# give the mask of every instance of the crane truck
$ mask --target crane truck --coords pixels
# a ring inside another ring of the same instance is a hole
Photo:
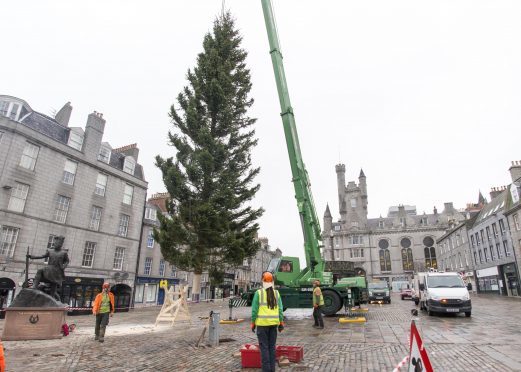
[[[356,276],[343,278],[333,284],[333,272],[326,271],[325,262],[321,255],[321,230],[319,221],[317,216],[311,191],[309,177],[302,158],[293,109],[290,100],[279,43],[272,5],[270,0],[261,0],[265,21],[281,111],[281,115],[289,157],[293,182],[301,226],[303,232],[306,267],[301,268],[299,258],[286,256],[272,259],[267,269],[274,274],[284,308],[312,308],[312,284],[314,280],[320,280],[324,299],[323,314],[332,315],[336,313],[343,307],[353,306],[363,301],[367,295],[367,284],[364,276]],[[250,306],[254,292],[247,292],[243,296]]]

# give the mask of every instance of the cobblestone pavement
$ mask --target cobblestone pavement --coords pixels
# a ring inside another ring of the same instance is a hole
[[[78,324],[77,330],[69,336],[59,340],[5,342],[7,371],[212,371],[237,371],[241,369],[240,359],[232,356],[245,343],[256,343],[256,337],[249,329],[249,308],[237,308],[233,314],[247,318],[243,323],[221,326],[221,339],[232,339],[214,348],[206,347],[194,348],[207,320],[198,318],[207,316],[210,310],[219,311],[222,319],[228,316],[227,303],[191,304],[192,324],[161,325],[155,329],[154,324],[159,308],[138,309],[128,313],[118,313],[111,319],[104,344],[93,341],[94,318],[90,316],[69,317],[68,322]],[[304,347],[304,360],[285,369],[289,371],[391,371],[408,352],[408,340],[413,302],[394,297],[391,305],[370,305],[367,324],[339,324],[336,317],[325,318],[326,329],[322,331],[311,328],[311,310],[291,309],[286,311],[287,328],[278,338],[278,345],[298,345]],[[448,315],[430,317],[424,313],[415,318],[435,371],[521,371],[521,301],[512,298],[473,296],[473,317]]]

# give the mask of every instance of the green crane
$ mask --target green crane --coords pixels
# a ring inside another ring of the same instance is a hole
[[[300,220],[304,238],[304,247],[307,266],[301,270],[298,257],[286,257],[276,258],[271,261],[267,270],[275,274],[276,280],[285,308],[312,307],[312,282],[316,279],[321,280],[325,305],[323,310],[326,315],[334,314],[344,305],[346,306],[361,302],[366,285],[365,277],[357,277],[343,278],[333,286],[333,273],[325,270],[325,263],[321,255],[321,228],[316,212],[311,191],[309,178],[302,157],[293,109],[291,105],[273,11],[271,0],[261,0],[270,47],[270,51],[280,103],[282,120],[291,168],[292,177]],[[251,292],[245,296],[251,300]]]

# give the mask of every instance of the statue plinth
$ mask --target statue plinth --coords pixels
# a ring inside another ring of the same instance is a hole
[[[38,290],[30,289],[25,288],[21,291],[10,306],[5,310],[6,314],[2,340],[12,341],[17,340],[25,340],[54,339],[62,337],[62,325],[64,324],[67,311],[66,305],[56,300],[52,297]]]

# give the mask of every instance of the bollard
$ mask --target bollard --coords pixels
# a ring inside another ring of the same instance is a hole
[[[214,347],[219,345],[220,329],[220,313],[218,312],[212,312],[210,316],[209,333],[209,342],[210,346]]]

